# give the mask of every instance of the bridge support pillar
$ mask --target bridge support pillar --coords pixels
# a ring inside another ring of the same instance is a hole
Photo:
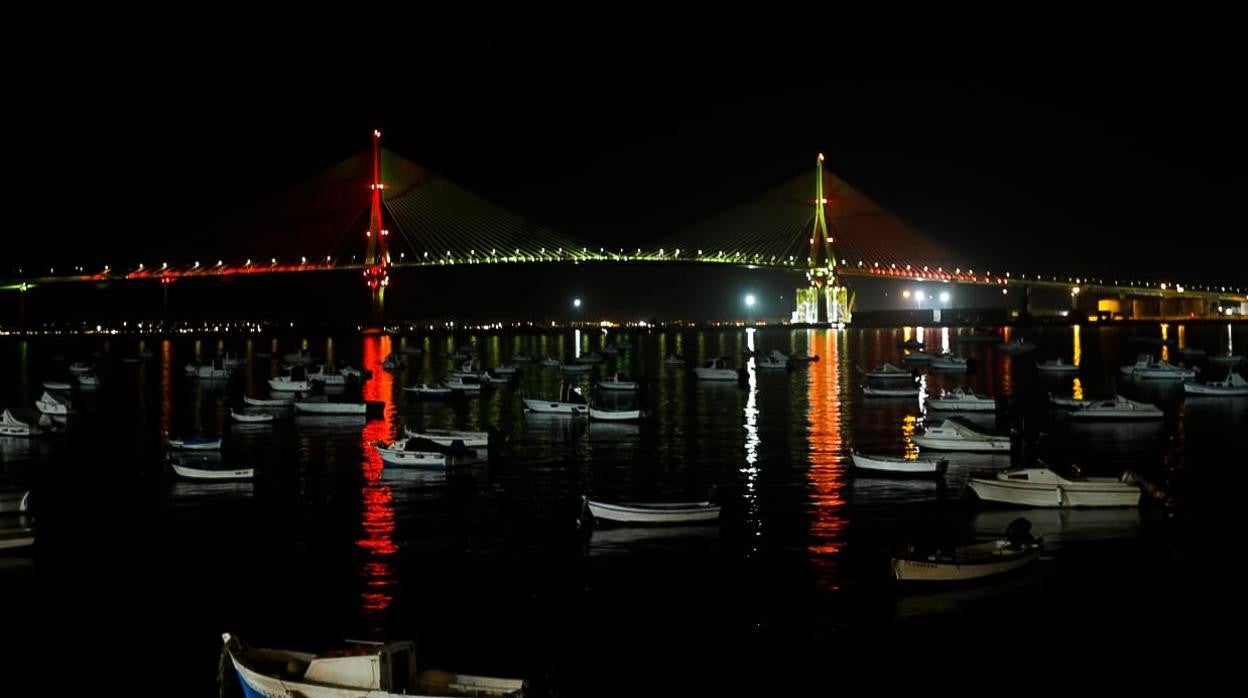
[[[824,324],[842,326],[850,322],[851,316],[848,288],[840,285],[825,286],[814,284],[795,290],[795,309],[791,317],[791,322],[799,324]]]

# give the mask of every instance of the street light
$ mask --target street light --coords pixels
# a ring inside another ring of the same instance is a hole
[[[582,302],[580,298],[574,298],[572,303],[574,308],[580,308],[582,304]]]
[[[939,296],[941,303],[948,303],[951,299],[951,294],[946,291],[942,291]]]

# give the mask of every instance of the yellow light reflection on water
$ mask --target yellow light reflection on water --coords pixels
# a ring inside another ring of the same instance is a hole
[[[809,406],[808,437],[809,465],[808,476],[813,514],[808,551],[818,572],[820,586],[833,590],[840,589],[840,579],[837,573],[837,557],[844,547],[844,530],[846,526],[844,490],[845,486],[844,439],[841,429],[840,345],[845,330],[811,330],[811,353],[817,353],[822,360],[808,364],[808,402]]]
[[[1169,347],[1167,343],[1169,332],[1169,323],[1161,323],[1160,327],[1161,331],[1162,346],[1161,353],[1161,361],[1169,361]]]
[[[382,419],[369,421],[362,431],[363,469],[361,538],[355,544],[366,551],[360,575],[365,586],[360,599],[365,614],[379,614],[387,610],[393,602],[393,592],[396,582],[392,557],[398,550],[391,537],[395,529],[392,488],[381,480],[384,466],[373,444],[378,441],[390,441],[390,421],[395,409],[393,398],[393,375],[381,367],[382,360],[391,353],[390,337],[385,335],[364,336],[363,363],[365,369],[372,372],[372,378],[365,383],[363,392],[365,401],[382,401],[385,407]]]
[[[919,453],[919,447],[914,443],[912,438],[916,429],[917,421],[917,415],[907,415],[903,418],[902,429],[904,448],[904,458],[908,460],[917,460]]]
[[[1073,331],[1072,364],[1078,367],[1081,363],[1081,358],[1082,354],[1081,347],[1081,326],[1077,324],[1073,326]]]
[[[1080,378],[1077,377],[1073,379],[1072,390],[1072,397],[1075,399],[1080,400],[1084,399],[1084,393]]]

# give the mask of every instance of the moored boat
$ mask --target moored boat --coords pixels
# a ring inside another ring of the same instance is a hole
[[[460,674],[441,671],[418,671],[414,642],[356,642],[349,648],[322,655],[299,651],[253,648],[227,632],[223,637],[225,651],[247,697],[274,698],[397,698],[401,696],[503,697],[523,698],[526,686],[522,680]]]
[[[1133,473],[1127,471],[1117,478],[1075,476],[1067,479],[1038,462],[1041,467],[1012,469],[996,473],[994,477],[971,477],[968,483],[972,491],[983,501],[1021,506],[1044,507],[1133,507],[1138,505],[1142,492]]]
[[[852,461],[855,468],[869,474],[877,474],[901,476],[934,476],[943,475],[947,470],[949,463],[947,459],[936,459],[910,458],[881,455],[869,455],[861,453],[855,450],[851,454]]]
[[[211,469],[199,468],[175,459],[170,462],[171,467],[178,476],[190,480],[219,481],[244,480],[254,479],[254,468],[222,469]]]
[[[719,516],[721,507],[708,501],[669,503],[606,503],[583,498],[583,502],[595,519],[619,523],[638,524],[666,524],[715,521]]]
[[[964,391],[960,388],[955,390],[943,392],[939,398],[928,398],[927,405],[929,409],[937,410],[975,412],[993,412],[997,410],[997,402],[994,398]]]
[[[913,435],[912,440],[922,448],[940,450],[983,451],[1008,452],[1010,448],[1010,440],[1007,436],[987,433],[977,430],[961,419],[953,417],[927,427],[924,433]]]
[[[1231,372],[1221,381],[1214,381],[1203,383],[1184,382],[1184,389],[1186,394],[1194,396],[1243,396],[1248,395],[1248,382],[1239,373]]]
[[[1005,539],[959,547],[947,552],[938,552],[924,555],[911,551],[892,558],[891,563],[895,579],[902,582],[960,582],[995,576],[1019,569],[1037,559],[1042,548],[1042,541],[1031,536],[1029,522],[1025,519],[1016,519],[1007,530]]]
[[[454,442],[448,445],[429,439],[421,438],[405,438],[389,443],[378,441],[374,446],[383,462],[389,465],[400,467],[433,467],[442,468],[474,463],[479,460],[477,449],[466,447],[462,442]]]
[[[220,437],[188,437],[190,438],[169,439],[168,443],[171,448],[185,450],[221,450],[222,440]]]
[[[1043,373],[1057,373],[1061,374],[1072,373],[1078,373],[1080,368],[1076,365],[1065,362],[1060,358],[1050,359],[1043,362],[1037,363],[1037,370]]]

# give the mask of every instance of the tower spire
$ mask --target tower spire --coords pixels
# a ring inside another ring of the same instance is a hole
[[[373,171],[371,187],[371,208],[367,236],[364,274],[370,289],[376,290],[380,287],[388,285],[388,268],[390,264],[390,258],[388,250],[388,231],[384,226],[382,207],[382,195],[385,185],[381,180],[380,169],[380,142],[381,134],[379,130],[374,130],[372,143],[373,163]]]

